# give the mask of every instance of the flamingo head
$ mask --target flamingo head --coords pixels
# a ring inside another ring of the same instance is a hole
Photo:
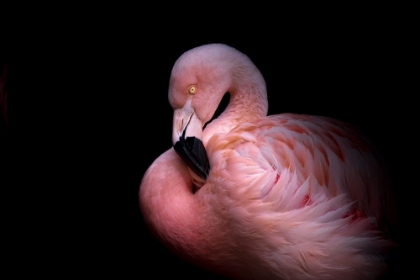
[[[169,102],[174,110],[172,139],[175,150],[189,167],[196,186],[201,187],[205,182],[209,173],[210,167],[205,148],[202,139],[203,126],[212,118],[225,93],[229,91],[233,85],[232,72],[234,65],[231,58],[233,53],[236,53],[233,48],[219,44],[212,44],[219,47],[211,48],[211,45],[207,45],[195,48],[184,53],[176,62],[172,70],[169,87]]]

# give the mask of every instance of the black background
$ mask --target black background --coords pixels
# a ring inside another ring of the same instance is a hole
[[[11,225],[6,231],[12,238],[6,242],[10,247],[9,260],[15,274],[92,275],[128,274],[140,278],[164,277],[168,273],[173,277],[202,277],[211,275],[187,264],[172,255],[150,235],[143,222],[138,203],[138,188],[144,172],[154,159],[171,147],[172,110],[167,99],[169,75],[174,62],[186,50],[207,43],[226,43],[247,54],[261,71],[267,82],[270,114],[289,112],[330,116],[355,124],[373,140],[389,167],[391,178],[395,183],[402,221],[408,210],[405,202],[407,183],[405,155],[400,149],[410,144],[405,138],[411,126],[405,112],[399,113],[409,97],[401,77],[401,67],[405,38],[393,21],[349,19],[338,24],[270,25],[271,29],[247,28],[233,24],[228,29],[193,32],[194,24],[189,23],[182,27],[167,25],[161,30],[133,20],[93,24],[86,26],[63,26],[59,32],[34,32],[13,45],[14,49],[2,61],[9,61],[8,89],[9,99],[9,124],[4,130],[4,170],[9,184],[5,194],[6,216]],[[405,246],[406,238],[399,240]]]

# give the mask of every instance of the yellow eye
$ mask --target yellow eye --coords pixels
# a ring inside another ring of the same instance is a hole
[[[188,89],[189,94],[194,94],[195,93],[197,89],[195,85],[191,85]]]

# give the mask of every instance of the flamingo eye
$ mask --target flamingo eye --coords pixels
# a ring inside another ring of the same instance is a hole
[[[196,91],[197,89],[196,85],[191,85],[188,89],[189,94],[193,95]]]

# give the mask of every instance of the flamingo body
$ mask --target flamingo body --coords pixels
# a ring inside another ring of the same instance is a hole
[[[169,93],[169,99],[174,110],[174,142],[183,132],[201,139],[207,153],[210,171],[205,179],[198,177],[172,148],[156,159],[146,172],[142,180],[139,193],[141,210],[150,229],[170,249],[183,258],[206,269],[234,279],[377,279],[385,273],[387,253],[395,244],[387,238],[389,233],[388,224],[392,222],[392,196],[389,191],[384,171],[369,142],[351,125],[326,117],[292,114],[267,115],[266,86],[260,72],[246,56],[231,47],[219,44],[210,44],[193,49],[183,54],[177,61],[172,71]],[[225,111],[202,130],[203,125],[210,120],[225,92],[231,93],[231,100]],[[194,193],[194,185],[199,188]]]

